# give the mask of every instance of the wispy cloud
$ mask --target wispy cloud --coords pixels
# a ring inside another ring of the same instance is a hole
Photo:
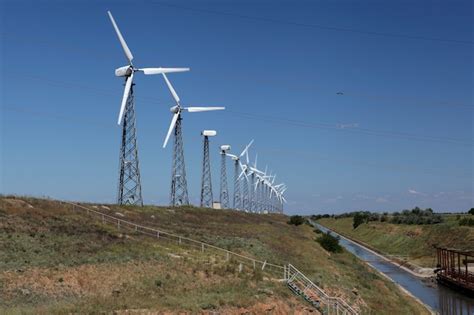
[[[423,193],[415,190],[413,189],[408,189],[408,193],[411,194],[416,195],[425,196],[427,195]]]
[[[336,124],[336,127],[339,129],[358,128],[359,127],[359,123],[348,123],[344,124],[340,123],[342,124]]]

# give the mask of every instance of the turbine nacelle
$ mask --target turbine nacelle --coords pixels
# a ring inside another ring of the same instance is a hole
[[[217,135],[217,132],[214,130],[203,130],[201,133],[202,136],[208,137],[212,137]]]
[[[176,105],[170,108],[170,112],[176,114],[180,111],[180,107]]]
[[[130,65],[128,65],[116,69],[115,72],[115,76],[120,77],[128,77],[132,74],[134,70],[133,69]]]

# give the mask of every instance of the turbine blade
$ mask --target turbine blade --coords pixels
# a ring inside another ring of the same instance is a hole
[[[234,155],[229,153],[225,153],[225,155],[230,157],[233,158],[238,159],[238,157]]]
[[[249,180],[247,175],[246,172],[247,167],[245,165],[245,169],[243,164],[239,162],[240,167],[242,171],[238,178],[239,181],[242,176],[243,175],[244,175],[248,183]]]
[[[252,139],[248,145],[246,146],[242,152],[239,157],[242,157],[247,152],[249,148],[252,144],[254,140]]]
[[[225,110],[225,107],[186,107],[185,109],[189,112],[197,112],[212,111],[221,110]]]
[[[133,56],[122,35],[110,11],[108,11],[108,14],[110,19],[112,23],[118,38],[125,53],[127,60],[128,58],[129,64],[132,64]]]
[[[129,95],[131,89],[133,78],[133,71],[129,77],[128,76],[125,85],[122,101],[119,114],[118,120],[118,124],[119,126],[122,122],[125,109]]]
[[[180,114],[180,112],[176,112],[178,113],[175,113],[171,121],[169,129],[166,137],[163,144],[163,148],[165,148],[173,130],[176,124],[176,122]]]
[[[177,104],[179,105],[180,99],[175,90],[168,79],[165,73],[162,73],[163,76],[170,91]]]
[[[146,75],[152,75],[159,74],[168,73],[185,72],[190,70],[190,68],[164,68],[161,67],[157,68],[142,68],[138,70],[141,71]]]

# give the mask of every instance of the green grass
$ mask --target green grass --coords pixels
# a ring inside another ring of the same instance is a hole
[[[325,218],[318,220],[322,225],[342,234],[363,242],[367,244],[371,247],[385,254],[393,255],[408,256],[408,261],[422,267],[435,267],[436,261],[434,245],[453,248],[464,249],[472,249],[474,242],[474,227],[459,226],[456,215],[444,215],[444,223],[429,225],[412,225],[394,224],[383,222],[373,222],[365,223],[354,229],[352,226],[352,218],[343,218],[339,219]]]
[[[122,309],[140,309],[197,312],[203,309],[216,309],[224,313],[232,308],[243,307],[258,314],[257,303],[267,303],[289,311],[308,306],[304,301],[293,296],[283,283],[266,279],[266,275],[246,265],[242,273],[238,273],[238,263],[220,256],[181,246],[176,243],[159,240],[97,223],[79,212],[72,212],[69,207],[54,201],[29,198],[0,198],[0,313],[32,313],[36,314],[91,313],[110,312]],[[290,262],[331,294],[343,297],[351,304],[356,305],[365,313],[376,310],[381,314],[408,313],[424,314],[426,310],[348,252],[333,254],[326,252],[315,240],[318,236],[309,225],[294,226],[286,224],[288,217],[281,215],[257,215],[228,210],[216,210],[187,207],[172,209],[161,207],[126,207],[110,206],[110,211],[100,207],[96,209],[113,215],[117,212],[123,213],[125,219],[210,243],[239,253],[282,265]],[[181,256],[171,258],[170,253]]]

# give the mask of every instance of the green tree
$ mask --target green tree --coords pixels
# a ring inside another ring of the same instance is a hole
[[[316,241],[317,241],[323,248],[330,252],[339,253],[343,251],[342,247],[339,244],[339,239],[333,236],[328,232],[319,237]]]
[[[474,208],[471,208],[468,212],[469,214],[474,215]]]
[[[366,222],[367,219],[365,214],[358,212],[354,215],[353,220],[353,228],[355,229],[360,225],[365,222]]]
[[[306,219],[303,217],[298,215],[294,215],[292,216],[291,216],[289,221],[286,223],[291,224],[297,226],[302,224],[305,223]]]

